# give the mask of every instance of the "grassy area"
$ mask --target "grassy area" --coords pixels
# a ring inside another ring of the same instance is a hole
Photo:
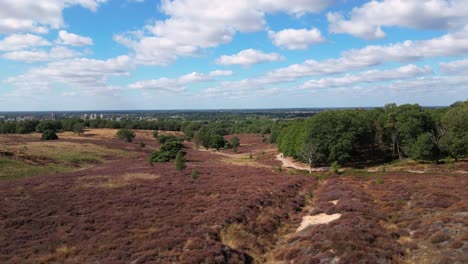
[[[34,176],[43,174],[58,173],[68,171],[73,168],[58,165],[38,166],[32,165],[22,162],[10,159],[4,158],[0,158],[0,180],[5,180],[21,178]]]
[[[97,145],[86,143],[85,144],[66,142],[28,142],[23,144],[13,145],[0,145],[2,151],[10,153],[10,157],[0,157],[0,180],[13,179],[27,177],[44,174],[54,174],[88,166],[92,164],[103,163],[107,157],[124,157],[132,154],[122,150],[110,149]]]

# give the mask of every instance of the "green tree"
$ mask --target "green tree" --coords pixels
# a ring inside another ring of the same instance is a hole
[[[135,134],[132,130],[124,128],[117,131],[117,134],[116,134],[118,138],[123,140],[127,142],[133,142],[134,139],[136,135]]]
[[[443,115],[442,119],[446,132],[440,140],[441,149],[448,153],[451,157],[457,160],[462,157],[468,156],[468,101],[463,102],[459,102],[455,104]]]
[[[84,123],[80,122],[78,122],[73,125],[73,132],[78,135],[82,135],[84,133],[85,129]]]
[[[153,138],[158,139],[159,134],[157,130],[153,131]]]
[[[54,130],[48,129],[47,129],[42,132],[41,140],[57,140],[58,138],[58,137]]]
[[[427,160],[431,161],[436,162],[440,159],[440,150],[433,138],[432,134],[428,133],[422,133],[412,145],[409,151],[409,156],[414,159],[419,160]]]
[[[238,148],[240,145],[240,141],[238,137],[234,137],[232,138],[231,138],[230,142],[229,142],[233,150],[233,152],[237,153]]]
[[[181,151],[179,151],[176,156],[175,160],[175,164],[176,170],[180,172],[184,170],[186,167],[186,161],[184,157],[186,154],[185,152]]]

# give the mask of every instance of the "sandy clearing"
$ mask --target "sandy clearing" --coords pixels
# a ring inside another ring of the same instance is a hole
[[[277,160],[281,161],[283,163],[283,167],[291,168],[301,170],[309,170],[309,166],[300,164],[296,162],[294,162],[291,158],[287,158],[281,153],[276,156]]]
[[[323,224],[327,224],[333,221],[338,219],[342,216],[339,213],[331,215],[328,215],[324,213],[322,213],[317,215],[311,216],[304,216],[300,225],[295,232],[299,232],[305,229],[310,226],[314,225]]]
[[[314,168],[310,169],[309,166],[303,163],[298,163],[300,162],[295,161],[291,158],[283,157],[285,156],[281,153],[277,155],[276,154],[276,159],[282,162],[283,164],[282,166],[287,168],[291,168],[299,170],[305,170],[313,172],[325,172],[329,170],[329,168],[328,167],[324,167]]]

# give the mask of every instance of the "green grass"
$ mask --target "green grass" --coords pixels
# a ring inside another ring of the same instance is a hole
[[[3,158],[0,157],[0,180],[8,180],[29,177],[46,174],[52,174],[64,172],[72,170],[72,168],[58,165],[38,166],[30,165],[19,161]]]
[[[111,149],[93,144],[85,143],[85,144],[66,142],[29,142],[24,144],[12,145],[0,145],[0,147],[6,151],[14,154],[14,157],[0,157],[0,180],[14,179],[34,176],[39,175],[60,173],[100,163],[105,162],[106,157],[126,157],[132,155],[132,153],[124,150]]]

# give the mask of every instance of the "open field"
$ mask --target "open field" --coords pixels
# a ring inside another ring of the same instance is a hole
[[[173,163],[155,163],[151,167],[147,161],[149,154],[158,147],[150,132],[137,132],[136,143],[125,143],[114,138],[115,130],[93,130],[80,137],[70,134],[59,134],[60,140],[55,142],[39,142],[36,134],[23,136],[0,136],[1,151],[15,154],[0,159],[0,168],[24,167],[34,172],[21,176],[38,176],[0,181],[0,263],[466,263],[468,248],[467,226],[468,202],[468,188],[465,163],[457,163],[446,171],[435,166],[423,174],[392,170],[371,172],[364,170],[351,171],[343,175],[294,173],[278,169],[282,163],[276,159],[278,152],[258,135],[237,135],[242,142],[237,154],[228,149],[217,152],[201,150],[186,142],[187,169],[177,173]],[[198,179],[191,179],[193,169],[199,172]],[[51,171],[49,166],[60,166],[63,170]],[[145,148],[138,147],[141,140],[147,144]],[[87,157],[75,164],[75,157]],[[19,158],[28,155],[36,158]]]

